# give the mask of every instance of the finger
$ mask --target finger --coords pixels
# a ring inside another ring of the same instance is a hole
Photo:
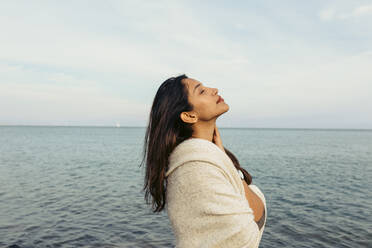
[[[217,127],[216,126],[215,132],[217,136],[219,136],[219,132]]]

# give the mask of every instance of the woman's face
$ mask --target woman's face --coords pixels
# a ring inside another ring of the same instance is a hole
[[[204,84],[196,80],[190,78],[186,78],[181,81],[187,86],[188,92],[188,97],[189,103],[191,103],[193,107],[192,113],[196,115],[198,121],[208,121],[216,118],[229,110],[229,105],[225,103],[223,99],[218,94],[218,89],[205,86]]]

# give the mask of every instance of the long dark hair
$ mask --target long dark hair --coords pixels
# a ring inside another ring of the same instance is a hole
[[[140,166],[146,163],[146,170],[144,182],[145,199],[147,204],[149,204],[151,195],[152,199],[152,207],[154,212],[160,212],[164,209],[166,202],[166,181],[165,174],[168,168],[168,160],[169,156],[175,147],[183,141],[191,137],[193,132],[191,124],[182,121],[180,117],[180,113],[193,110],[193,106],[188,102],[188,92],[186,87],[182,80],[188,78],[185,74],[176,77],[172,77],[163,82],[160,86],[154,98],[144,139],[143,154],[143,158]],[[249,173],[241,167],[235,156],[228,150],[224,148],[227,154],[233,162],[236,168],[241,170],[244,175],[244,180],[249,184],[253,181]]]

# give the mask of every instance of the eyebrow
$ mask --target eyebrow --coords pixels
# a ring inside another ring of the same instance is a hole
[[[202,84],[198,83],[200,84],[196,85],[193,91],[193,95],[196,89],[197,88]]]

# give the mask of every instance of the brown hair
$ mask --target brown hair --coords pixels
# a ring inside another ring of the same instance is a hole
[[[183,79],[188,78],[185,74],[176,77],[172,77],[163,82],[160,86],[153,101],[149,117],[148,125],[146,130],[143,149],[143,158],[140,166],[146,163],[146,169],[144,181],[145,200],[148,205],[150,201],[150,195],[152,198],[152,207],[154,212],[160,212],[164,209],[166,202],[166,181],[165,174],[168,168],[168,160],[169,156],[175,147],[183,141],[191,137],[193,132],[191,124],[183,122],[179,116],[183,111],[190,111],[194,108],[189,102],[187,89],[182,82]],[[239,169],[243,172],[245,181],[249,184],[253,181],[249,173],[241,167],[236,157],[228,150],[224,148],[227,154],[230,158],[237,169]]]
[[[250,174],[243,168],[241,166],[238,160],[234,155],[234,154],[230,152],[227,148],[224,147],[224,149],[227,155],[229,156],[233,163],[236,169],[241,170],[244,176],[244,179],[249,186],[252,182],[252,178]]]

